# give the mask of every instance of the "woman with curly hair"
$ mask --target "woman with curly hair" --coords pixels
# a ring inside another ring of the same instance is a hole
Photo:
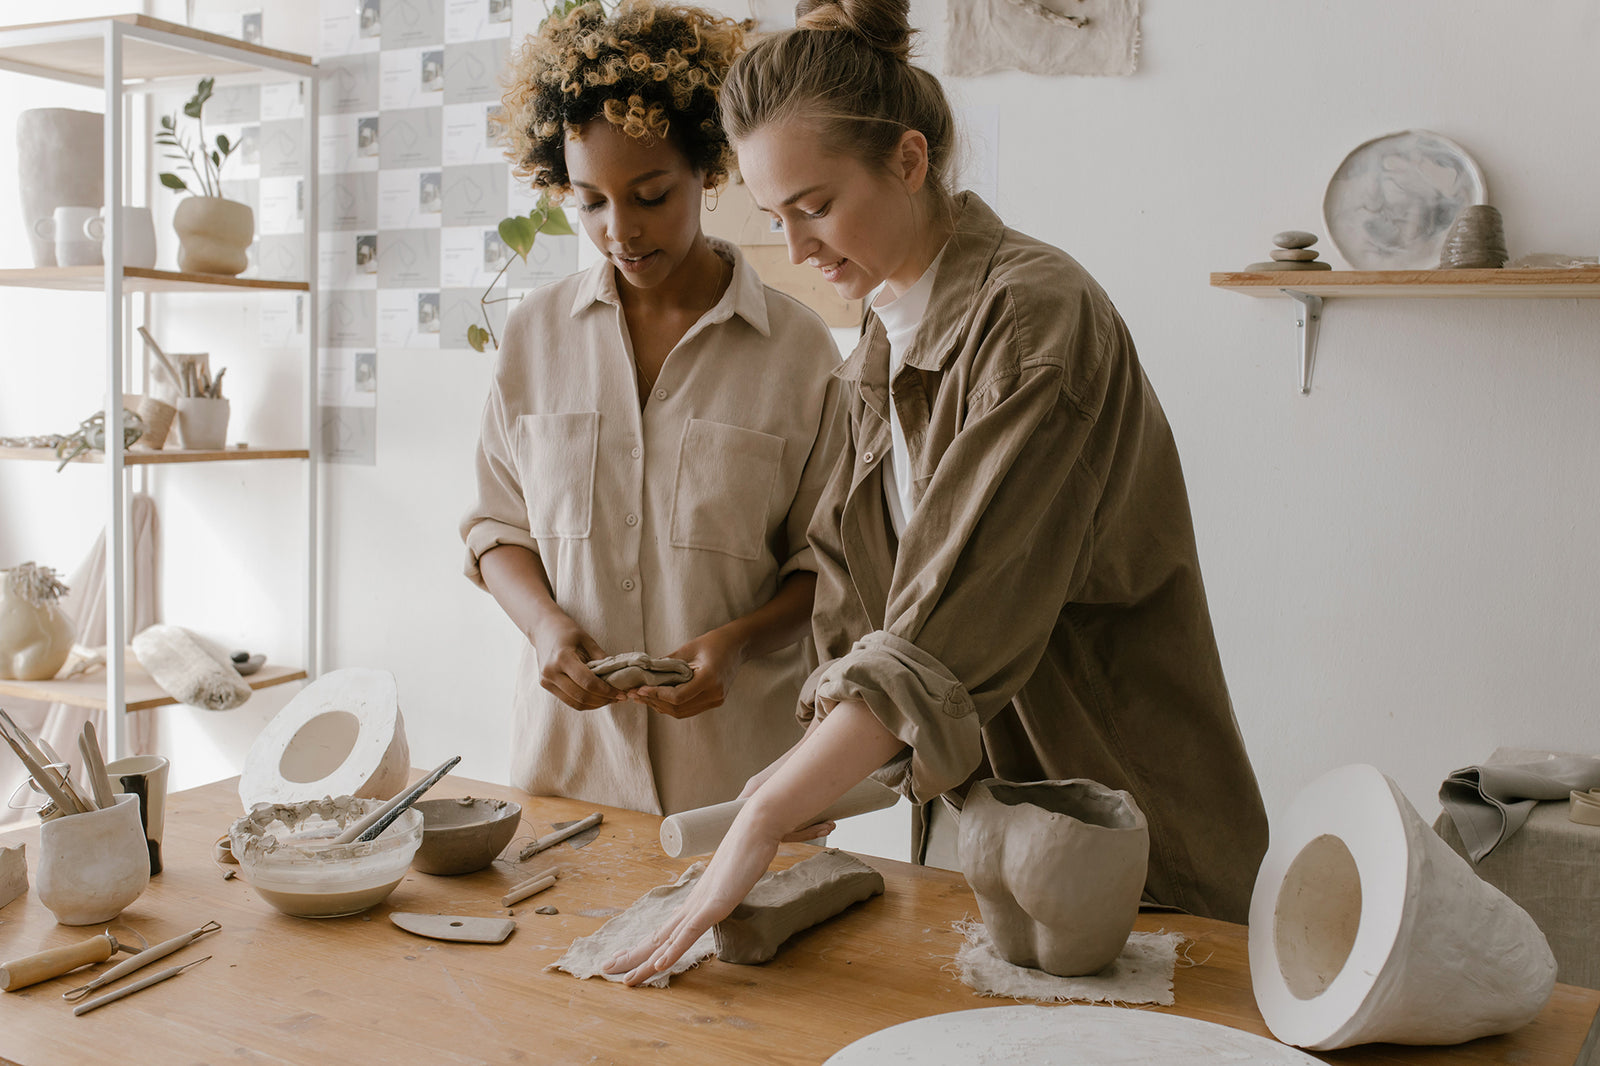
[[[611,14],[595,1],[551,18],[519,49],[506,101],[510,151],[520,176],[558,197],[574,196],[582,227],[604,259],[593,268],[530,293],[508,318],[483,419],[477,459],[478,500],[462,522],[468,577],[489,591],[526,637],[515,696],[511,781],[526,792],[569,796],[654,813],[671,813],[732,798],[747,779],[796,741],[795,699],[814,658],[808,630],[817,566],[805,530],[843,442],[836,347],[821,320],[797,302],[764,286],[736,247],[707,238],[700,226],[701,198],[727,177],[730,149],[718,119],[717,95],[742,39],[735,23],[691,7],[627,0]],[[683,660],[694,673],[682,683],[614,687],[590,669],[602,657],[634,652]]]

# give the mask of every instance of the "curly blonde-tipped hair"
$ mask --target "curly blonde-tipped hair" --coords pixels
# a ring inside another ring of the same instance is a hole
[[[633,138],[670,140],[682,150],[694,168],[719,184],[728,171],[732,151],[719,119],[717,97],[730,66],[743,45],[743,31],[737,23],[698,8],[643,0],[623,0],[610,15],[599,0],[592,0],[564,14],[552,15],[516,52],[510,69],[502,139],[518,177],[559,197],[571,191],[564,150],[568,133],[599,117]]]

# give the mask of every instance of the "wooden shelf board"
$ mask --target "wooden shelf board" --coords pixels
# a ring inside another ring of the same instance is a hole
[[[123,53],[124,82],[173,77],[259,72],[260,67],[250,61],[252,57],[305,66],[307,75],[313,72],[316,64],[309,56],[269,48],[140,14],[128,14],[0,27],[0,58],[44,69],[82,77],[103,78],[105,24],[114,22],[236,50],[241,56],[236,61],[130,35],[124,38]],[[49,42],[5,43],[5,35],[13,31],[34,31],[46,27],[69,30],[67,38]],[[72,29],[80,29],[82,34],[69,34]]]
[[[160,450],[142,449],[136,446],[125,453],[125,466],[212,462],[288,459],[293,460],[310,459],[309,449],[286,449],[240,448],[220,450],[187,450],[175,448]],[[0,460],[42,461],[54,463],[60,462],[52,448],[12,448],[0,447]],[[71,462],[100,464],[104,461],[104,452],[92,450],[77,457]]]
[[[1530,298],[1577,298],[1600,299],[1600,266],[1564,269],[1492,269],[1400,271],[1336,271],[1222,272],[1210,274],[1210,286],[1264,298],[1280,297],[1284,288],[1321,296],[1385,298],[1451,297]]]
[[[243,288],[285,291],[309,291],[309,282],[166,271],[133,267],[125,267],[123,273],[124,292],[167,292],[215,290],[219,288]],[[0,269],[0,286],[77,291],[102,291],[105,279],[105,270],[101,266]]]
[[[106,675],[102,669],[85,678],[79,677],[66,680],[32,681],[0,680],[0,697],[9,696],[47,702],[59,702],[90,709],[106,709]],[[133,711],[174,704],[176,700],[159,687],[138,662],[130,650],[127,654],[124,690],[126,710]],[[306,671],[297,668],[269,663],[243,680],[255,691],[307,678]]]

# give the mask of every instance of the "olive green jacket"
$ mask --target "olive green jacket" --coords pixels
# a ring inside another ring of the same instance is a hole
[[[821,662],[802,694],[801,719],[828,713],[840,700],[861,699],[909,748],[877,775],[921,803],[943,794],[958,804],[972,782],[988,775],[1019,782],[1083,777],[1131,792],[1148,819],[1152,842],[1146,897],[1194,913],[1243,922],[1268,831],[1260,794],[1233,714],[1206,604],[1187,497],[1173,435],[1139,364],[1126,327],[1100,286],[1066,253],[1006,228],[977,196],[962,194],[956,231],[945,248],[925,318],[890,388],[885,330],[873,315],[854,354],[838,370],[849,412],[849,439],[809,528],[820,571],[813,626]],[[881,469],[892,451],[888,403],[897,408],[910,450],[916,506],[897,545],[888,517]]]

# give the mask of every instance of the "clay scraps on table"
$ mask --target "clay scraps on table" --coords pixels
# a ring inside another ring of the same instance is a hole
[[[982,922],[964,920],[953,924],[955,928],[965,939],[954,960],[961,980],[980,994],[1046,1002],[1102,1002],[1107,1003],[1173,1005],[1173,982],[1177,951],[1187,938],[1177,933],[1131,932],[1120,955],[1107,968],[1088,976],[1065,978],[1007,962],[998,953]]]

